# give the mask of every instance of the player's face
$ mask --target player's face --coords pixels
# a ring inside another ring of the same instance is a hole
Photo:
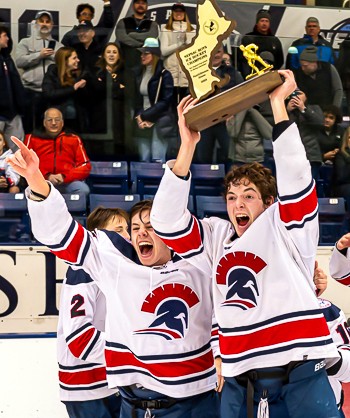
[[[336,121],[336,116],[330,113],[324,113],[324,124],[323,122],[324,127],[329,128],[329,129],[333,127]]]
[[[227,210],[229,218],[233,225],[238,236],[240,237],[245,232],[261,213],[263,213],[267,207],[263,202],[261,195],[257,187],[254,183],[248,183],[246,179],[238,185],[231,184],[230,188],[226,196]]]
[[[270,27],[270,20],[266,18],[263,18],[259,20],[256,25],[257,26],[257,30],[261,33],[267,33]]]
[[[145,266],[158,266],[166,263],[171,259],[171,255],[170,251],[167,247],[155,233],[150,222],[150,210],[145,210],[134,215],[131,220],[131,239],[140,261]]]
[[[115,216],[111,218],[110,218],[106,225],[105,225],[103,229],[110,231],[116,232],[122,236],[126,239],[130,240],[130,236],[128,230],[128,225],[126,219],[122,217]]]

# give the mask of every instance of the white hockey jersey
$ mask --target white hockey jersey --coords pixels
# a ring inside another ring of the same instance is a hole
[[[319,298],[319,305],[326,320],[333,340],[342,356],[342,363],[337,373],[329,377],[329,380],[335,394],[337,404],[339,404],[341,399],[341,388],[342,390],[341,382],[350,382],[350,336],[345,315],[343,311],[329,301],[321,298]]]
[[[350,252],[348,249],[345,251],[340,251],[335,247],[332,253],[329,266],[330,275],[336,280],[340,283],[346,286],[350,286]]]
[[[61,401],[84,401],[104,398],[116,393],[118,389],[109,389],[107,383],[106,368],[104,355],[105,341],[105,333],[106,302],[104,296],[90,276],[83,269],[75,270],[69,267],[61,290],[57,339],[57,355],[59,367],[59,377],[60,397]]]
[[[209,218],[199,221],[188,212],[187,205],[190,183],[174,175],[170,169],[172,163],[168,163],[165,173],[155,198],[151,214],[151,223],[161,238],[182,257],[213,278],[214,311],[219,327],[219,337],[222,360],[222,375],[235,376],[255,368],[282,366],[292,361],[337,357],[338,353],[331,339],[327,325],[317,303],[313,281],[313,274],[318,237],[317,198],[309,164],[296,125],[285,122],[274,127],[281,132],[274,143],[274,155],[276,164],[279,199],[259,216],[240,238],[233,239],[235,232],[231,223],[217,218]]]
[[[28,207],[32,222],[33,233],[39,241],[48,246],[58,257],[75,266],[80,266],[94,279],[106,298],[106,318],[105,329],[106,345],[105,352],[108,386],[112,387],[137,384],[175,398],[195,395],[215,388],[217,379],[210,342],[211,336],[213,306],[212,301],[211,277],[194,268],[189,262],[176,256],[165,265],[151,268],[140,265],[132,245],[114,232],[100,231],[89,232],[73,220],[60,193],[53,186],[49,196],[43,202],[36,202],[28,199]]]

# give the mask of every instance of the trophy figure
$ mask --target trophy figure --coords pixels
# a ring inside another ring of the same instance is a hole
[[[249,80],[226,91],[213,95],[218,88],[222,87],[229,81],[228,77],[222,79],[215,72],[211,64],[212,59],[222,42],[235,28],[235,21],[227,18],[218,7],[214,0],[199,0],[197,8],[197,33],[190,44],[179,49],[177,53],[180,64],[188,79],[191,95],[200,101],[184,115],[189,128],[200,131],[227,119],[227,118],[268,99],[268,93],[283,83],[278,71],[271,71],[272,67],[256,54],[258,48],[255,44],[251,44],[246,47],[240,46],[252,69],[252,73],[248,76]],[[258,68],[257,63],[262,67]]]

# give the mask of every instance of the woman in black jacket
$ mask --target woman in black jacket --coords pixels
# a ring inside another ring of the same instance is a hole
[[[159,59],[160,53],[159,43],[157,39],[153,38],[147,38],[144,43],[143,47],[139,49],[141,52],[141,62],[143,66],[143,71],[137,78],[137,99],[135,112],[137,127],[135,128],[134,137],[141,161],[160,161],[165,162],[168,145],[175,140],[177,136],[175,122],[175,117],[170,108],[173,92],[173,79],[170,72],[163,68],[163,62]]]
[[[86,132],[87,128],[87,121],[86,112],[84,108],[84,102],[87,97],[85,87],[87,83],[86,79],[81,77],[79,66],[79,60],[76,51],[70,47],[63,47],[58,49],[55,55],[55,64],[50,65],[44,77],[42,87],[43,94],[48,103],[48,107],[56,107],[60,109],[63,115],[65,121],[65,125],[77,132]]]
[[[333,176],[333,195],[339,197],[343,197],[345,198],[350,197],[350,127],[348,127],[343,134],[341,146],[339,151],[336,155],[334,159]]]
[[[91,82],[90,94],[94,96],[94,101],[90,118],[91,123],[90,128],[90,132],[104,134],[106,141],[103,141],[103,155],[114,155],[120,158],[124,155],[124,128],[125,106],[126,95],[124,80],[123,63],[118,45],[110,41],[103,49],[101,57],[97,63],[96,72]],[[95,154],[102,154],[101,149],[92,151]],[[100,148],[101,146],[101,141],[97,141]]]

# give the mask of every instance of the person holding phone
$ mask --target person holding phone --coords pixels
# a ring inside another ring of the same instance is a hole
[[[16,66],[22,70],[22,81],[26,91],[26,95],[27,103],[23,121],[25,133],[31,132],[35,126],[40,127],[43,113],[45,110],[45,104],[42,97],[42,85],[43,79],[49,65],[54,63],[55,52],[63,45],[51,37],[54,24],[52,14],[46,10],[41,10],[36,13],[35,18],[35,24],[33,28],[33,32],[30,37],[22,39],[18,44],[15,51],[15,60]]]

